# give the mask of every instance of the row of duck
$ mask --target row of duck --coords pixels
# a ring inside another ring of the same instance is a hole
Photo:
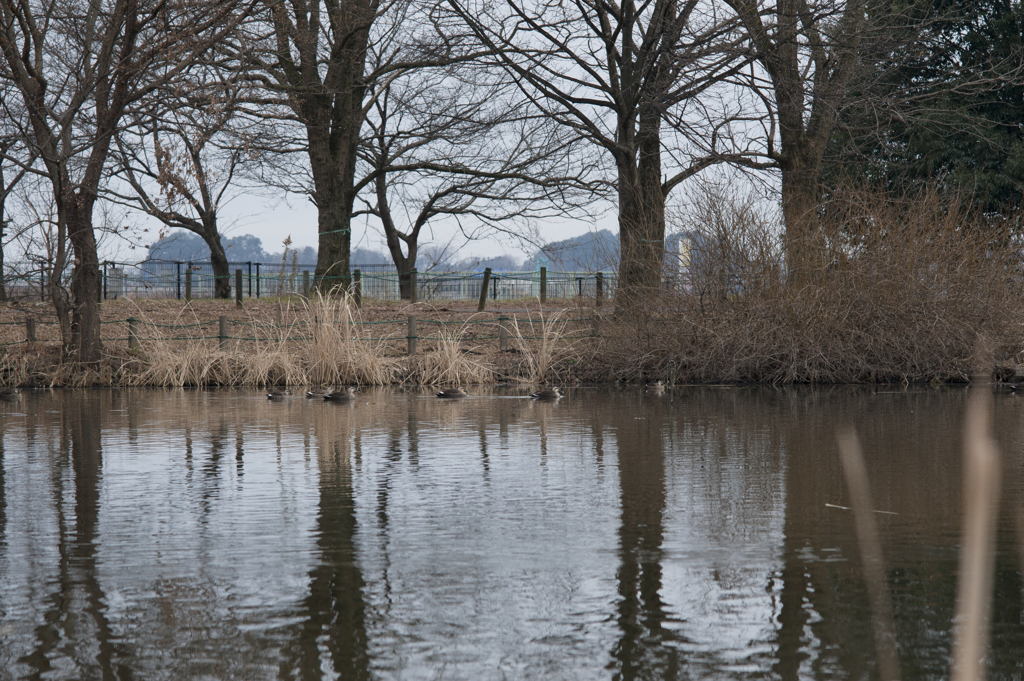
[[[322,389],[311,390],[306,393],[306,397],[312,399],[322,399],[326,401],[341,402],[348,402],[357,396],[357,390],[351,386],[346,387],[334,387]],[[555,401],[564,397],[558,387],[548,387],[529,395],[530,399],[539,400]],[[456,399],[469,396],[468,392],[461,387],[447,388],[436,393],[436,397],[444,399]],[[289,389],[267,393],[267,398],[274,401],[283,400],[293,394]]]
[[[333,387],[325,389],[310,390],[306,393],[306,397],[312,399],[322,399],[326,401],[341,402],[346,402],[356,398],[357,390],[351,386],[346,387]],[[548,387],[528,395],[531,399],[543,401],[556,401],[564,397],[559,387]],[[436,398],[447,399],[456,399],[466,397],[470,394],[464,388],[460,387],[446,388],[436,393]],[[646,384],[646,391],[655,394],[664,394],[665,387],[661,381],[657,381]],[[291,390],[269,392],[266,397],[271,400],[282,400],[291,395]]]

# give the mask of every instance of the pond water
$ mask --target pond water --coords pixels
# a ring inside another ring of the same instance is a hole
[[[365,391],[350,405],[294,397],[274,403],[257,391],[158,390],[30,392],[20,402],[0,402],[0,679],[470,679],[877,678],[876,658],[852,515],[838,458],[835,431],[853,423],[864,447],[876,507],[893,513],[878,516],[904,680],[948,677],[961,515],[961,426],[966,390],[703,388],[654,396],[635,388],[573,388],[560,403],[535,403],[514,390],[483,389],[463,400],[438,400],[425,391]],[[996,393],[995,424],[1004,463],[991,659],[992,678],[1016,679],[1024,673],[1020,494],[1024,398]]]

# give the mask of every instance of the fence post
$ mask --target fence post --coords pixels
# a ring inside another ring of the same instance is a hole
[[[236,283],[235,287],[236,291],[236,306],[241,308],[242,304],[242,271],[239,267],[235,272]]]
[[[499,348],[500,352],[508,352],[509,339],[508,330],[506,326],[508,318],[504,316],[499,316]]]
[[[482,312],[485,310],[487,295],[487,291],[489,284],[492,270],[489,267],[484,270],[479,299],[478,308],[478,312]]]
[[[259,299],[260,297],[261,286],[260,263],[256,261],[256,298]]]
[[[226,349],[227,343],[227,319],[226,315],[221,315],[219,318],[219,346],[221,350]]]
[[[179,301],[182,297],[181,292],[182,281],[181,280],[181,262],[176,261],[176,296]]]
[[[596,307],[600,308],[602,306],[603,298],[603,291],[604,287],[603,274],[602,272],[596,272]]]
[[[34,319],[30,317],[26,317],[26,342],[33,342],[36,340],[35,327]]]
[[[600,329],[601,317],[599,313],[595,313],[591,319],[592,325],[592,336],[600,338]]]
[[[417,351],[416,343],[417,339],[416,334],[417,333],[416,326],[416,320],[414,316],[410,315],[407,320],[408,328],[407,340],[408,344],[408,355],[415,355]]]
[[[186,302],[191,302],[192,298],[192,277],[193,271],[190,263],[188,268],[185,273],[185,298]]]
[[[410,302],[415,305],[418,301],[418,270],[414,268],[410,273],[410,285],[411,295]]]
[[[133,350],[139,347],[137,324],[137,319],[131,316],[128,320],[128,335],[129,349]]]
[[[353,273],[353,289],[352,293],[353,297],[353,301],[356,308],[361,308],[362,300],[361,272],[358,268]]]
[[[251,299],[252,295],[252,262],[247,260],[247,264],[248,280],[247,278],[248,286],[248,290],[247,294]]]
[[[283,315],[282,306],[280,300],[277,303],[275,313],[275,325],[279,330],[282,326]]]
[[[547,291],[547,268],[543,266],[540,269],[540,302],[542,305],[546,303]]]
[[[309,283],[310,285],[309,270],[303,270],[303,285],[302,293],[303,297],[308,299],[309,295]]]

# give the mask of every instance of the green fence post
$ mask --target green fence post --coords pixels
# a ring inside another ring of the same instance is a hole
[[[242,269],[236,269],[235,277],[236,279],[236,306],[241,308],[242,304]]]
[[[219,346],[221,350],[226,349],[227,343],[227,318],[224,314],[219,317]]]
[[[545,305],[547,294],[547,268],[542,266],[540,269],[540,303]]]
[[[408,331],[407,337],[408,345],[408,355],[413,356],[417,353],[416,321],[415,317],[410,315],[407,319]]]
[[[309,270],[303,270],[303,286],[302,293],[303,297],[308,299],[309,295],[310,281],[309,274]]]
[[[36,341],[35,326],[34,319],[30,317],[26,317],[26,341],[30,343]]]
[[[185,274],[185,302],[191,302],[192,298],[192,277],[193,273],[190,265]]]

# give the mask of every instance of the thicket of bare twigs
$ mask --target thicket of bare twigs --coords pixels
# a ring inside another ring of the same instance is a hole
[[[972,374],[972,351],[980,337],[995,350],[997,364],[1020,363],[1024,348],[1021,246],[1010,223],[992,221],[972,212],[965,203],[948,202],[929,190],[910,200],[861,189],[848,189],[834,194],[822,210],[818,237],[826,255],[812,278],[798,285],[783,282],[784,256],[777,233],[749,202],[732,201],[720,195],[707,194],[692,217],[699,228],[691,254],[691,276],[669,293],[622,311],[606,333],[599,355],[609,362],[610,370],[625,378],[665,378],[674,364],[678,382],[865,382],[965,380]]]

